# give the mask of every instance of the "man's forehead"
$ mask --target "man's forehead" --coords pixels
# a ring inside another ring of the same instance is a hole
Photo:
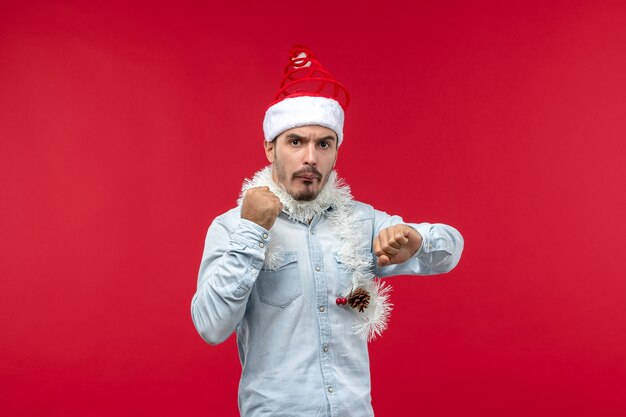
[[[286,137],[291,136],[296,136],[306,138],[310,137],[337,140],[337,134],[333,130],[323,126],[317,125],[307,125],[305,126],[301,126],[289,129],[282,133],[280,136]]]

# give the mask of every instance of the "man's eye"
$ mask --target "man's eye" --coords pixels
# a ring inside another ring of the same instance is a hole
[[[298,145],[300,144],[300,140],[298,139],[293,139],[289,142],[293,145]]]
[[[320,147],[325,148],[331,147],[330,146],[329,142],[323,141],[321,142],[320,143]]]

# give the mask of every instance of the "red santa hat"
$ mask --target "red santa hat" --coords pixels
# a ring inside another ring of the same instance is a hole
[[[265,140],[270,142],[286,130],[307,125],[319,125],[333,130],[338,135],[338,146],[343,140],[344,111],[349,105],[350,97],[347,89],[332,76],[321,64],[309,49],[301,45],[296,45],[289,51],[289,61],[285,69],[283,79],[274,101],[266,111],[263,126]]]

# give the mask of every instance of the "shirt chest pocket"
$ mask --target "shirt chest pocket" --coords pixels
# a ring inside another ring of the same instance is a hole
[[[338,283],[339,288],[338,289],[341,294],[342,294],[350,288],[352,284],[352,280],[353,272],[348,265],[344,263],[342,259],[336,251],[333,254],[337,271]]]
[[[296,299],[302,295],[302,288],[297,259],[297,253],[295,252],[286,252],[279,254],[275,270],[262,269],[259,274],[257,281],[257,287],[260,301],[265,304],[283,308],[289,305]]]

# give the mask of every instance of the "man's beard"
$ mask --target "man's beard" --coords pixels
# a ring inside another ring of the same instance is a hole
[[[297,201],[311,201],[315,199],[321,191],[329,177],[323,177],[321,173],[313,166],[309,165],[298,171],[292,175],[292,180],[294,180],[298,177],[304,175],[315,175],[317,179],[321,184],[321,185],[318,191],[307,189],[301,191],[297,194],[291,196]]]
[[[294,200],[306,202],[315,200],[328,181],[329,176],[323,176],[316,167],[309,165],[291,175],[292,184],[297,177],[304,175],[315,175],[320,183],[320,188],[316,190],[307,187],[303,190],[298,191],[293,193],[285,187],[287,175],[282,168],[281,164],[275,159],[273,169],[276,169],[279,182],[291,196]]]

